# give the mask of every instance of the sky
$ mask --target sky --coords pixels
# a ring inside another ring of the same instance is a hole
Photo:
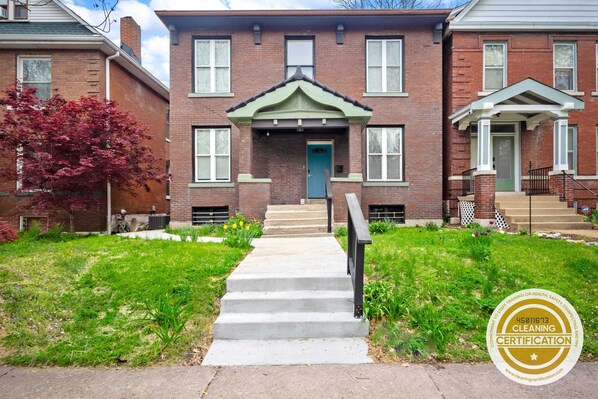
[[[165,84],[169,87],[169,42],[168,31],[155,14],[154,10],[223,10],[230,9],[234,10],[253,9],[328,9],[335,8],[334,2],[330,0],[120,0],[110,16],[111,20],[120,21],[121,17],[132,16],[140,26],[142,31],[142,65]],[[64,4],[93,26],[100,24],[105,17],[104,12],[93,7],[94,0],[62,0]],[[103,34],[120,46],[120,36],[119,21],[112,24],[108,32]],[[107,0],[107,4],[114,4],[114,0]]]

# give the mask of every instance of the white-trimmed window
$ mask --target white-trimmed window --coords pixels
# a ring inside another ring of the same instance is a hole
[[[195,48],[195,58],[194,73],[195,77],[194,88],[194,92],[199,93],[226,93],[230,92],[230,39],[196,39],[194,44]]]
[[[367,169],[369,181],[403,181],[403,129],[399,127],[373,127],[367,129]]]
[[[495,42],[493,43],[485,43],[483,56],[484,60],[484,74],[483,79],[484,91],[490,91],[502,89],[506,86],[507,76],[507,48],[506,43]]]
[[[28,0],[0,0],[0,20],[12,20],[21,21],[28,20],[29,16],[28,10],[29,2]]]
[[[554,86],[556,89],[573,91],[577,90],[577,82],[576,47],[576,43],[566,43],[554,43]]]
[[[17,20],[24,20],[28,19],[28,0],[15,0],[14,3],[14,19]]]
[[[376,92],[403,92],[402,71],[403,67],[402,52],[402,39],[368,39],[366,42],[367,52],[366,50],[367,76],[367,92],[375,93]]]
[[[286,38],[286,79],[294,75],[298,67],[301,67],[301,70],[304,75],[314,79],[315,64],[314,61],[314,38]]]
[[[568,126],[567,137],[567,153],[568,169],[574,171],[577,175],[577,126]]]
[[[51,57],[27,56],[18,56],[17,78],[21,83],[24,89],[33,87],[37,89],[37,96],[41,99],[49,99],[52,94],[51,65]]]
[[[197,128],[195,131],[195,182],[220,181],[230,181],[230,129],[226,128]]]

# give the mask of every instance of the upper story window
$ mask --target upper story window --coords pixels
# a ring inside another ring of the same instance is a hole
[[[367,170],[368,180],[373,181],[403,181],[403,128],[367,128],[367,152],[368,156],[367,163]]]
[[[24,89],[33,87],[37,89],[37,97],[43,100],[48,99],[52,96],[51,65],[51,57],[23,56],[19,56],[18,59],[17,78],[21,83]]]
[[[194,68],[195,80],[194,92],[199,93],[226,93],[230,92],[230,39],[195,39],[195,64]]]
[[[598,42],[596,45],[596,89],[598,92]]]
[[[294,75],[298,67],[301,67],[301,70],[304,75],[314,79],[315,74],[314,53],[314,38],[286,38],[286,79]]]
[[[367,47],[367,92],[403,92],[402,71],[402,39],[369,39],[366,41]]]
[[[573,91],[577,89],[576,84],[577,73],[576,56],[576,47],[575,43],[554,43],[554,87],[560,90],[569,90]]]
[[[28,0],[0,0],[0,20],[27,20],[29,16],[28,13],[29,7]]]
[[[199,128],[195,130],[195,182],[218,181],[230,181],[230,129],[222,128],[211,128],[209,129]]]
[[[483,82],[485,91],[490,91],[502,89],[506,86],[507,76],[506,72],[507,58],[507,48],[506,43],[484,43],[484,71]]]

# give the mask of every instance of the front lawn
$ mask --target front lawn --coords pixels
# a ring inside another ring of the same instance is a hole
[[[567,299],[576,309],[582,321],[585,335],[581,359],[598,360],[598,248],[563,241],[502,234],[495,232],[490,235],[477,235],[471,230],[438,229],[430,227],[398,228],[382,234],[373,235],[373,244],[366,247],[366,311],[371,324],[372,355],[381,361],[395,361],[399,359],[424,360],[435,358],[456,361],[473,361],[490,360],[486,348],[486,327],[492,311],[507,296],[522,289],[539,288],[553,291]]]
[[[225,278],[246,254],[245,250],[230,248],[222,244],[129,239],[113,236],[76,238],[68,235],[66,241],[35,239],[20,240],[9,244],[0,244],[0,357],[5,364],[24,365],[138,365],[160,362],[180,362],[183,357],[192,360],[208,341],[217,300],[225,291]],[[159,309],[161,305],[166,305],[166,310],[187,310],[189,318],[179,340],[168,346],[164,345],[155,332],[158,323],[147,319],[147,311]]]

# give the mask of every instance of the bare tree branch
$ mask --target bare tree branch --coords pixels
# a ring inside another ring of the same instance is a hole
[[[462,0],[333,0],[337,7],[347,9],[423,9],[446,8],[451,8],[464,1]]]
[[[119,2],[119,0],[94,0],[91,5],[96,9],[102,11],[103,15],[102,21],[97,24],[88,24],[84,26],[86,26],[95,28],[104,33],[110,32],[112,24],[117,22],[116,19],[112,19],[111,16],[112,13],[115,9]],[[53,0],[29,0],[29,3],[25,0],[17,0],[17,2],[23,5],[27,4],[27,8],[30,12],[31,7],[42,7],[47,5],[53,2]]]

